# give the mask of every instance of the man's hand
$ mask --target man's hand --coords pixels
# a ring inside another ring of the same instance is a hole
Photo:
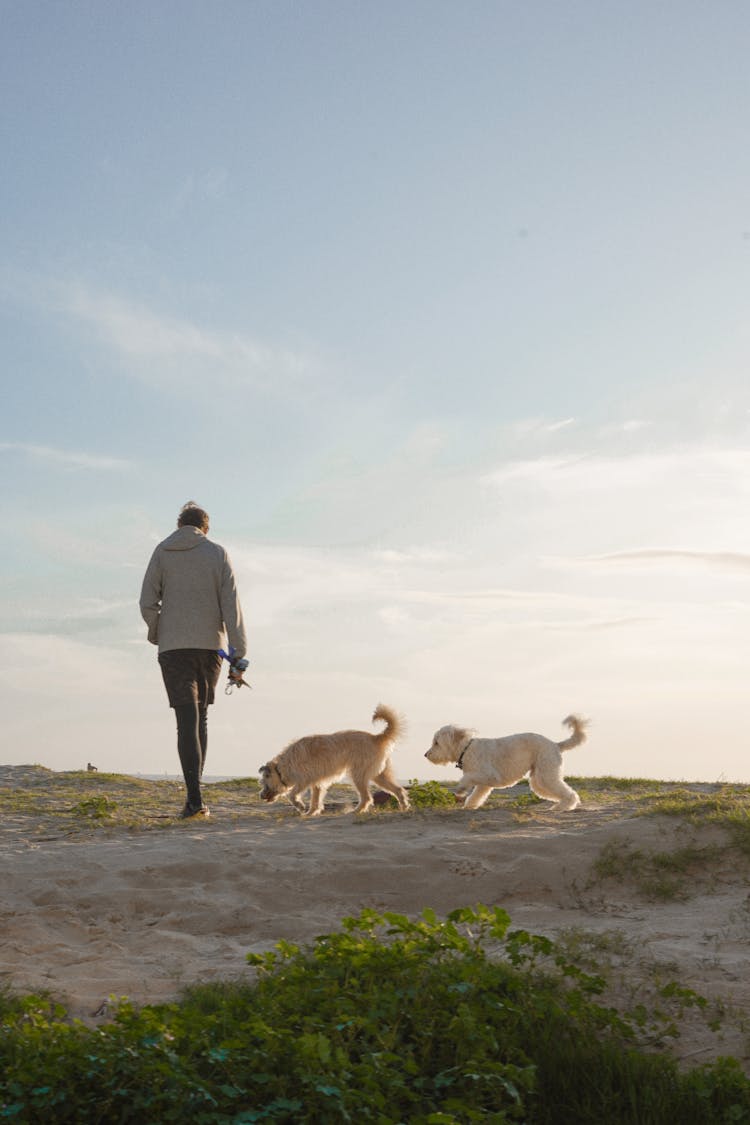
[[[230,645],[228,654],[222,649],[218,650],[218,654],[229,663],[228,683],[224,694],[231,694],[233,686],[251,686],[243,677],[244,672],[246,671],[249,665],[249,661],[245,658],[236,658],[234,648]]]
[[[244,673],[247,669],[249,665],[249,661],[244,658],[238,659],[236,658],[231,661],[229,672],[229,679],[231,683],[240,686],[250,686],[244,678]]]

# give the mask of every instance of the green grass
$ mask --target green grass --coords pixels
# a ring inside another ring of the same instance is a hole
[[[711,825],[725,830],[734,847],[746,856],[750,856],[750,795],[745,787],[725,786],[715,793],[704,795],[685,789],[657,797],[647,811],[652,815],[678,816],[692,824]]]
[[[254,984],[212,984],[189,988],[179,1003],[137,1009],[121,1000],[110,1023],[93,1029],[67,1019],[64,1011],[43,997],[0,997],[0,1120],[25,1124],[132,1125],[194,1122],[200,1125],[270,1121],[294,1123],[371,1122],[381,1125],[463,1125],[470,1122],[525,1122],[529,1125],[694,1125],[750,1121],[750,1082],[731,1058],[691,1070],[680,1070],[668,1052],[643,1049],[674,1033],[674,1019],[660,1012],[620,1013],[601,1001],[607,982],[599,973],[583,971],[560,945],[524,931],[511,931],[504,910],[479,906],[455,911],[442,920],[426,909],[418,920],[366,910],[304,949],[282,942],[270,953],[247,955],[258,976]],[[700,1008],[700,996],[672,984],[672,1002]]]
[[[445,808],[455,809],[456,801],[453,792],[437,781],[420,782],[415,779],[408,781],[406,786],[410,804],[412,809]],[[376,807],[374,812],[395,811],[399,808],[396,798],[392,796],[383,804]]]
[[[634,782],[628,793],[634,800],[633,815],[670,817],[682,821],[689,836],[685,844],[663,851],[638,849],[629,841],[606,844],[593,865],[588,888],[598,881],[613,880],[630,884],[649,901],[687,900],[696,888],[705,889],[707,882],[729,864],[735,867],[746,864],[750,856],[750,791],[744,786],[718,785],[709,792],[674,785]],[[709,829],[719,830],[710,839],[706,842],[704,834]],[[611,779],[602,779],[608,786]]]
[[[0,786],[0,817],[38,818],[37,830],[47,832],[52,828],[69,835],[120,828],[144,830],[162,828],[177,818],[184,804],[184,784],[174,779],[155,780],[101,772],[76,771],[56,772],[37,766],[24,769],[22,777],[11,786]],[[209,802],[219,801],[230,815],[243,811],[257,800],[258,782],[253,777],[208,784],[205,789]]]
[[[696,876],[708,870],[714,869],[725,859],[727,848],[717,845],[703,845],[693,842],[669,851],[647,851],[636,848],[629,840],[606,843],[592,866],[592,876],[589,886],[598,881],[610,879],[634,884],[643,896],[651,901],[683,900],[688,898],[695,885]]]

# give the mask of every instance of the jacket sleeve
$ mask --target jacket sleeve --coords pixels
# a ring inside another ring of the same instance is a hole
[[[247,647],[246,634],[242,610],[236,586],[236,582],[232,566],[229,557],[225,554],[222,576],[220,595],[222,617],[226,629],[228,644],[236,650],[236,656],[241,659],[246,655]]]
[[[158,548],[153,554],[147,568],[143,581],[140,598],[140,612],[148,627],[148,641],[154,645],[158,644],[158,628],[162,594],[161,568]]]

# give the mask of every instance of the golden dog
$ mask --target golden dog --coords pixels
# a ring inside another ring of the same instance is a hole
[[[370,786],[375,785],[396,797],[402,812],[409,808],[408,796],[393,775],[390,758],[394,743],[402,733],[402,722],[393,710],[379,703],[373,714],[373,721],[382,720],[387,726],[379,734],[350,730],[324,735],[307,736],[295,741],[259,770],[262,781],[260,796],[264,801],[273,802],[287,795],[297,810],[309,817],[321,815],[326,790],[335,781],[348,776],[360,796],[355,812],[367,812],[373,804]],[[311,790],[309,807],[305,808],[301,796],[307,789]]]

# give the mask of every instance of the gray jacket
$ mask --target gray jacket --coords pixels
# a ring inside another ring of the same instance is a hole
[[[160,652],[176,649],[197,648],[215,651],[229,644],[236,650],[237,657],[246,656],[246,634],[232,566],[224,548],[208,539],[198,528],[183,525],[156,547],[149,562],[143,582],[140,599],[140,611],[148,627],[148,640],[158,646]]]

